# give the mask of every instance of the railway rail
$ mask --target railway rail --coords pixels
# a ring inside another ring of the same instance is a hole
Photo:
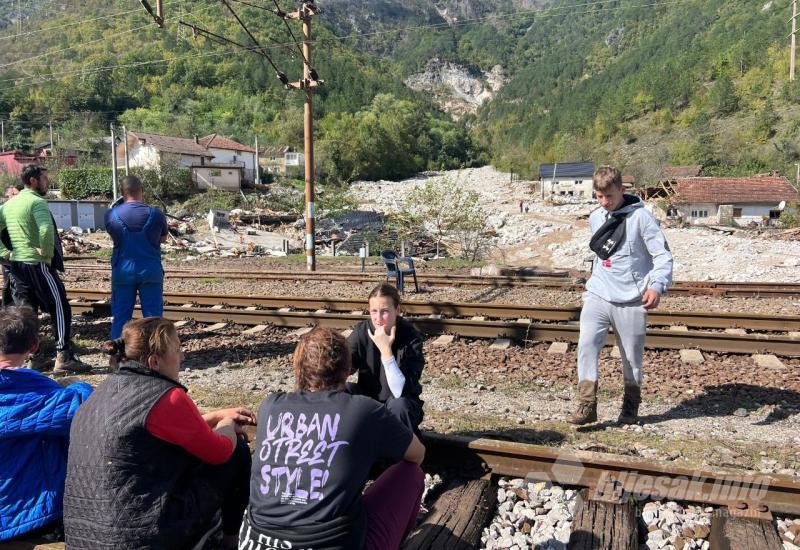
[[[422,333],[430,335],[450,334],[473,338],[508,338],[518,340],[578,342],[579,328],[575,323],[579,313],[575,308],[529,307],[508,305],[441,302],[410,302],[403,303],[405,311],[416,316],[408,317]],[[168,305],[164,307],[164,316],[176,320],[189,319],[204,323],[232,322],[243,325],[259,325],[267,323],[287,327],[323,326],[340,329],[348,329],[367,316],[363,314],[366,304],[363,300],[339,300],[310,298],[173,293],[166,293],[165,299]],[[690,331],[649,328],[646,335],[646,347],[661,349],[695,348],[706,351],[738,353],[753,353],[764,352],[785,356],[800,356],[800,340],[789,334],[735,334],[726,332]],[[718,329],[728,327],[768,330],[795,331],[800,323],[800,317],[770,317],[757,315],[707,314],[696,312],[659,312],[650,319],[651,324],[713,327]],[[108,315],[110,292],[85,289],[69,289],[68,294],[74,312]],[[447,318],[443,315],[473,316],[469,318]],[[608,343],[614,345],[614,334],[609,334]],[[290,308],[302,308],[310,311],[297,311]],[[500,320],[487,320],[486,317],[494,317]]]
[[[633,549],[639,547],[639,520],[644,502],[668,500],[714,507],[710,530],[710,550],[738,548],[751,550],[779,550],[781,545],[772,514],[800,515],[800,479],[789,476],[695,469],[613,455],[582,451],[565,452],[555,448],[482,438],[428,433],[424,434],[427,466],[461,472],[431,507],[431,513],[411,536],[404,549],[436,548],[442,540],[441,533],[455,534],[464,544],[453,548],[469,548],[478,543],[475,529],[469,527],[465,517],[481,527],[490,521],[495,509],[498,477],[522,478],[527,482],[546,482],[580,490],[581,496],[572,527],[569,548]]]
[[[422,438],[426,448],[425,471],[445,473],[445,484],[429,507],[430,511],[416,527],[402,547],[406,550],[465,550],[479,547],[481,533],[495,515],[498,491],[497,484],[500,477],[521,478],[530,483],[542,482],[580,491],[568,547],[610,550],[631,550],[639,548],[639,535],[646,535],[640,523],[644,502],[667,500],[715,507],[710,526],[709,549],[781,550],[773,515],[800,516],[800,479],[785,475],[689,468],[609,454],[584,451],[563,451],[556,448],[478,437],[423,432]],[[64,543],[32,539],[0,544],[0,550],[63,550]],[[534,531],[539,524],[532,521]],[[247,428],[252,437],[255,430]]]
[[[349,272],[339,271],[300,272],[268,270],[251,271],[235,270],[223,270],[205,271],[193,269],[167,269],[164,276],[168,278],[197,279],[228,279],[249,280],[349,282],[360,284],[373,284],[385,278],[385,271]],[[582,283],[567,276],[567,272],[542,272],[532,275],[477,276],[444,274],[427,274],[420,272],[417,277],[420,284],[426,286],[485,286],[506,288],[521,287],[534,287],[558,289],[568,291],[580,291],[584,288]],[[677,281],[668,289],[672,294],[751,297],[800,297],[800,283],[732,282],[706,281]],[[110,271],[108,266],[100,264],[71,264],[67,275],[73,275],[72,268],[77,268],[84,272]]]

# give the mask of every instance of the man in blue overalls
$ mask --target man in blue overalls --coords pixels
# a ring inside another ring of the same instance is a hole
[[[143,202],[143,186],[136,176],[126,176],[122,181],[123,203],[108,210],[105,215],[106,230],[112,238],[114,245],[112,257],[112,292],[111,307],[113,316],[111,338],[120,338],[124,324],[131,319],[138,292],[143,317],[161,316],[163,312],[163,270],[161,262],[160,244],[166,241],[169,232],[164,212]]]

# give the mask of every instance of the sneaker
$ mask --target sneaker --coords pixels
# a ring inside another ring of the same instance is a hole
[[[91,371],[92,369],[91,365],[84,363],[79,360],[70,352],[66,351],[62,351],[57,353],[54,370],[53,373],[62,373],[66,372],[73,373],[85,373]]]

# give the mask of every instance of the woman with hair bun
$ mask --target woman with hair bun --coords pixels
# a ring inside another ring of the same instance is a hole
[[[179,370],[183,356],[177,331],[171,321],[157,316],[127,322],[120,340],[106,343],[105,349],[120,360],[120,368],[105,379],[78,411],[72,424],[64,502],[64,522],[67,547],[72,549],[217,548],[235,548],[236,538],[248,497],[248,476],[251,460],[242,426],[256,423],[255,414],[244,408],[225,409],[202,415],[179,381]]]
[[[383,283],[373,288],[368,297],[370,319],[359,322],[347,340],[351,349],[353,370],[358,372],[358,381],[354,384],[348,384],[348,391],[355,394],[364,395],[380,402],[416,434],[424,415],[420,379],[425,364],[422,337],[413,325],[400,316],[400,295],[395,287],[387,283]]]
[[[345,384],[350,371],[350,352],[343,336],[329,329],[317,328],[301,338],[293,357],[296,385],[295,392],[270,394],[261,404],[250,486],[250,501],[240,533],[239,550],[264,550],[278,548],[312,548],[316,550],[390,550],[398,548],[415,524],[424,484],[424,476],[419,466],[424,456],[424,448],[415,435],[384,407],[372,399],[347,393]],[[367,490],[363,491],[371,468],[379,459],[394,462]]]

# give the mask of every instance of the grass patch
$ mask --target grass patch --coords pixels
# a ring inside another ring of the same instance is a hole
[[[212,284],[221,283],[225,281],[225,279],[221,277],[215,277],[211,276],[213,277],[204,277],[197,280],[201,283],[208,284]]]
[[[453,373],[447,373],[436,377],[436,383],[438,387],[446,389],[461,389],[466,387],[467,383],[460,375]]]
[[[215,386],[206,386],[191,380],[184,380],[183,383],[189,385],[191,397],[203,412],[207,412],[219,409],[239,406],[243,406],[257,411],[258,406],[270,391],[265,390],[253,391],[241,389],[237,389]]]
[[[113,253],[113,248],[100,248],[102,249],[92,251],[91,256],[102,259],[111,257]]]

